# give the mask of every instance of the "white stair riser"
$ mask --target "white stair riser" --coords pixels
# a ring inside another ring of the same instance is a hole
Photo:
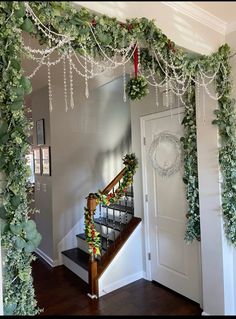
[[[82,250],[87,253],[88,253],[88,245],[86,241],[82,239],[77,236],[77,244],[78,248]]]
[[[62,255],[63,263],[63,264],[73,272],[79,277],[87,283],[88,283],[88,271],[81,267],[77,264],[72,261],[72,260],[68,258],[64,255]]]

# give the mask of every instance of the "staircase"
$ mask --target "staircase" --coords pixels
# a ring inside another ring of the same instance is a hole
[[[133,175],[137,164],[134,154],[127,155],[123,160],[126,166],[108,185],[103,191],[95,194],[90,193],[87,199],[87,208],[84,208],[88,214],[91,223],[91,228],[98,232],[99,243],[94,242],[86,236],[86,232],[77,235],[77,247],[62,252],[63,260],[64,265],[76,274],[82,279],[89,284],[89,291],[88,295],[92,298],[99,297],[98,283],[101,276],[108,267],[114,258],[121,249],[135,229],[142,220],[134,216]],[[135,164],[131,169],[127,163],[126,158],[135,160]],[[93,253],[97,250],[90,247],[97,247],[101,254]],[[123,187],[128,185],[128,187]]]

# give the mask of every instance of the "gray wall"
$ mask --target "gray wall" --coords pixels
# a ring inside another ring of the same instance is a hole
[[[52,207],[52,180],[51,176],[35,175],[35,208],[40,211],[33,216],[37,224],[38,229],[42,236],[42,240],[39,249],[45,253],[49,258],[53,259],[53,240]],[[34,123],[33,134],[33,145],[37,147],[36,134],[36,124],[35,126],[37,120],[44,119],[45,127],[45,145],[51,146],[50,133],[50,118],[48,104],[48,91],[47,87],[46,87],[32,93],[31,101],[32,111],[32,118]]]
[[[43,238],[40,249],[53,260],[53,264],[61,263],[60,251],[77,246],[76,234],[83,232],[84,224],[84,207],[86,203],[86,196],[91,192],[96,192],[107,185],[123,167],[122,157],[131,150],[131,119],[129,102],[123,103],[123,78],[117,78],[110,82],[105,78],[101,81],[94,81],[90,86],[91,90],[89,98],[85,99],[84,88],[84,82],[79,82],[74,79],[74,92],[75,108],[65,113],[63,80],[63,76],[57,69],[57,79],[52,79],[53,87],[53,110],[49,115],[48,106],[48,93],[47,88],[40,89],[32,95],[33,117],[34,121],[44,117],[46,124],[46,144],[51,145],[52,177],[36,176],[36,185],[35,203],[40,212],[35,218]],[[42,187],[37,192],[37,182]],[[41,185],[46,183],[46,193]],[[114,77],[107,77],[111,80]]]

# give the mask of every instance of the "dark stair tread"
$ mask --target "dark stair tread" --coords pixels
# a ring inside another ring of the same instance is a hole
[[[107,248],[107,240],[103,235],[101,236],[102,250],[105,250],[106,252]],[[85,235],[85,233],[80,233],[82,234],[78,234],[75,236],[83,240],[86,240]],[[108,242],[109,242],[109,246],[113,244],[113,240],[109,239]]]
[[[83,268],[88,271],[88,264],[90,255],[82,250],[78,248],[74,248],[62,252],[62,254],[66,256],[66,257],[70,259],[78,265],[82,267]]]
[[[101,206],[104,207],[108,207],[106,208],[117,210],[122,212],[126,212],[130,214],[133,214],[134,213],[134,209],[133,207],[117,204],[110,204],[109,206],[103,205]]]
[[[100,225],[100,224],[104,226],[108,226],[110,228],[118,231],[122,231],[124,228],[125,230],[126,224],[118,222],[119,221],[115,221],[114,225],[112,219],[107,219],[103,217],[102,216],[101,220],[98,218],[94,219],[94,221],[95,223]]]

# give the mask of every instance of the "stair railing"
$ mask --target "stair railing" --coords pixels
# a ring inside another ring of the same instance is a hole
[[[90,293],[87,295],[92,298],[97,298],[98,294],[98,282],[97,278],[98,270],[98,266],[96,256],[101,255],[101,250],[100,252],[101,244],[100,233],[96,230],[94,220],[94,215],[98,204],[102,204],[108,206],[111,204],[115,204],[123,196],[124,196],[127,189],[132,183],[133,179],[138,163],[134,153],[126,154],[123,159],[123,163],[125,166],[122,170],[102,191],[98,191],[98,193],[90,193],[87,198],[87,207],[84,208],[85,224],[85,232],[86,240],[88,244],[88,248],[90,256],[89,267],[89,285]],[[114,191],[114,187],[118,184],[120,185]]]

